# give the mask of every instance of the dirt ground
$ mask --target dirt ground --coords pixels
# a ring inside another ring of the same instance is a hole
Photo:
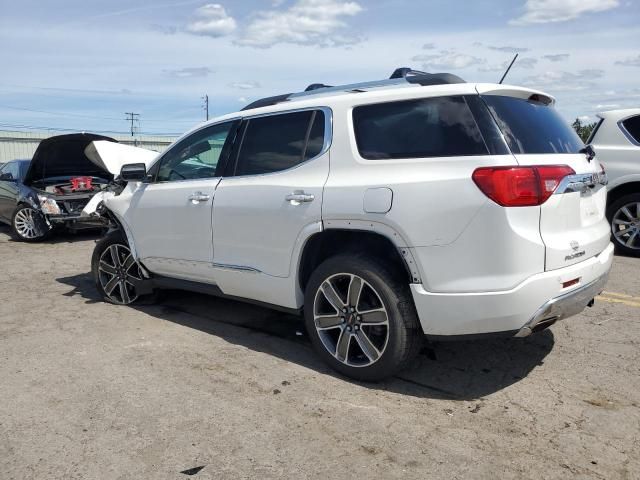
[[[287,478],[300,479],[557,478],[640,479],[640,259],[617,257],[606,294],[589,310],[531,338],[433,344],[408,372],[381,384],[356,384],[329,371],[313,353],[298,319],[245,304],[188,293],[170,292],[162,305],[132,308],[112,306],[99,301],[88,272],[95,236],[63,236],[41,245],[11,242],[6,226],[0,226],[0,479],[168,479],[193,478],[202,479]]]

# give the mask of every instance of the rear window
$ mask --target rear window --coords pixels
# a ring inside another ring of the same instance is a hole
[[[571,154],[578,153],[585,146],[578,135],[553,107],[540,102],[506,96],[490,95],[483,95],[483,99],[487,104],[513,153],[528,154]]]
[[[640,116],[635,116],[627,119],[622,122],[622,124],[627,133],[632,137],[636,144],[640,144]]]
[[[460,96],[439,97],[361,106],[354,108],[353,112],[354,130],[359,153],[364,158],[369,160],[485,155],[488,151],[477,125],[464,97]]]

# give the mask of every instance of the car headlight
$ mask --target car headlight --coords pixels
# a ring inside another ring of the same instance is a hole
[[[57,215],[62,213],[58,205],[54,199],[50,197],[42,195],[38,195],[39,200],[41,209],[43,213]]]

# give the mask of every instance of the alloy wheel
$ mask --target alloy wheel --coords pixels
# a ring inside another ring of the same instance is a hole
[[[623,206],[614,214],[612,222],[612,233],[617,242],[626,247],[632,249],[640,250],[640,202],[633,202]]]
[[[37,224],[37,218],[38,212],[31,208],[27,207],[21,209],[15,214],[14,221],[14,226],[15,230],[22,238],[30,240],[35,239],[41,236],[40,230]]]
[[[377,291],[360,276],[347,273],[340,273],[331,276],[322,282],[315,295],[313,310],[315,328],[325,349],[340,362],[351,367],[367,367],[378,361],[386,349],[389,338],[389,322],[388,313]]]
[[[138,265],[127,246],[120,244],[112,244],[101,254],[98,267],[100,283],[105,293],[112,302],[124,305],[133,303],[138,297],[136,290],[136,284],[142,280],[142,276]]]

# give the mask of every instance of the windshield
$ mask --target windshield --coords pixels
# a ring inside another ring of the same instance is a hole
[[[571,127],[552,106],[536,101],[505,96],[491,95],[484,95],[482,97],[496,120],[512,152],[516,154],[578,154],[585,145]]]

